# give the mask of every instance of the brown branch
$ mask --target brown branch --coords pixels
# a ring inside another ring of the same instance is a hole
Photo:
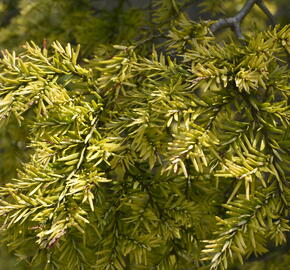
[[[234,30],[238,38],[243,39],[244,39],[244,37],[241,31],[241,24],[246,15],[247,15],[255,4],[257,4],[261,9],[271,20],[271,21],[273,25],[274,21],[273,16],[269,10],[265,5],[262,0],[248,0],[243,7],[235,16],[227,18],[221,19],[220,19],[210,27],[210,31],[211,30],[213,34],[225,28],[230,27]]]

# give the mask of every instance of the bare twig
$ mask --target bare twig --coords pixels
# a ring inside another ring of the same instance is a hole
[[[151,34],[148,38],[144,39],[143,39],[139,41],[135,44],[135,49],[140,46],[155,39],[164,38],[168,37],[166,36],[161,34],[157,35]]]
[[[276,23],[274,17],[270,11],[267,7],[262,0],[258,0],[257,3],[257,4],[259,7],[268,17],[269,18],[272,25],[273,27]]]
[[[262,0],[248,0],[243,7],[235,16],[223,19],[219,19],[217,22],[212,25],[210,29],[211,29],[212,33],[215,33],[219,31],[224,28],[229,27],[233,28],[238,38],[243,39],[244,37],[241,31],[241,23],[245,17],[250,11],[255,4],[257,4],[266,15],[271,19],[271,23],[274,24],[274,21],[273,16],[269,10],[265,5]]]

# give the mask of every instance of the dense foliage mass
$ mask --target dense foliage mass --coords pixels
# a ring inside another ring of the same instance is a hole
[[[214,1],[201,1],[200,6],[209,14],[220,15],[221,10],[231,21],[195,20],[187,15],[186,8],[195,1],[156,0],[149,3],[149,7],[128,6],[126,1],[116,1],[115,6],[105,12],[98,9],[97,1],[54,1],[50,0],[24,1],[3,1],[2,8],[8,12],[2,22],[2,46],[13,48],[18,52],[3,50],[0,66],[0,144],[1,157],[0,174],[2,182],[0,190],[1,243],[25,262],[22,269],[175,270],[261,269],[284,270],[290,262],[289,243],[290,164],[289,159],[290,137],[289,81],[290,25],[280,25],[267,29],[266,25],[270,10],[262,1],[231,1],[225,4]],[[224,31],[218,36],[217,31],[229,26],[234,27],[233,33]],[[27,39],[26,34],[36,42],[28,42],[20,49],[19,44]],[[55,27],[52,18],[58,18],[61,23]],[[52,39],[71,42],[66,45]],[[70,23],[80,17],[80,24]],[[244,18],[245,24],[241,31],[240,24]],[[258,15],[251,19],[251,11]]]

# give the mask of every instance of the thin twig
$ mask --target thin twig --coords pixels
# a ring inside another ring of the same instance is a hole
[[[259,7],[268,17],[269,18],[272,25],[273,27],[276,23],[273,15],[267,7],[262,0],[258,0],[257,3],[257,4]]]
[[[151,34],[148,38],[144,39],[143,39],[139,41],[135,44],[135,50],[138,46],[139,47],[142,45],[155,39],[164,38],[164,40],[167,36],[161,34],[157,35]]]
[[[210,27],[210,28],[213,34],[224,28],[229,27],[233,28],[238,38],[243,39],[244,39],[244,37],[241,31],[241,23],[245,17],[250,11],[255,4],[257,4],[262,10],[271,20],[272,23],[274,23],[273,16],[269,10],[264,4],[261,0],[248,0],[243,7],[235,16],[223,19],[220,19]]]

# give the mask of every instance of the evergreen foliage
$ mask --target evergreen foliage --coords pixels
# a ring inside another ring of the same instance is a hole
[[[235,15],[245,3],[245,1],[232,2],[202,1],[200,8],[218,15],[223,11],[226,17],[237,18],[232,24],[225,20],[192,20],[185,11],[195,1],[155,0],[149,3],[149,8],[129,6],[121,0],[114,7],[102,12],[97,8],[96,1],[37,0],[37,1],[12,1],[18,4],[13,17],[2,22],[1,46],[13,48],[17,51],[3,50],[0,61],[0,139],[1,154],[0,176],[3,183],[0,188],[1,243],[26,262],[28,269],[72,269],[125,270],[286,269],[289,262],[289,202],[290,202],[289,175],[290,121],[289,86],[290,25],[280,25],[267,29],[267,7],[261,1],[248,1],[257,15],[253,22],[259,21],[255,30],[247,20],[247,14],[243,18]],[[221,27],[234,26],[236,31],[217,33]],[[239,29],[242,19],[245,17],[246,28]],[[19,44],[33,38],[20,49]],[[232,6],[243,3],[237,11]],[[80,24],[70,23],[80,17]],[[45,37],[49,40],[40,45]]]

